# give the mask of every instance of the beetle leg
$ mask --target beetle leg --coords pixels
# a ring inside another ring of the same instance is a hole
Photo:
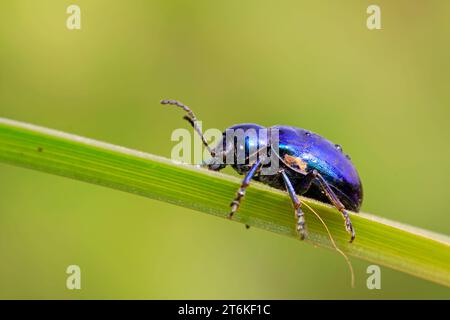
[[[350,242],[354,241],[355,235],[355,231],[352,225],[349,215],[344,206],[335,194],[326,181],[318,172],[317,175],[317,179],[326,195],[334,206],[341,212],[344,218],[345,222],[345,227],[348,233],[350,233],[351,237]]]
[[[230,205],[231,207],[231,211],[228,216],[231,219],[236,211],[238,210],[241,200],[244,197],[246,189],[249,185],[251,180],[257,171],[263,161],[260,159],[258,159],[252,166],[248,172],[243,180],[235,198],[231,203]]]
[[[202,142],[209,152],[214,159],[215,155],[215,151],[211,149],[201,129],[198,125],[198,121],[195,115],[191,109],[187,106],[180,102],[176,100],[164,99],[166,100],[161,100],[160,103],[164,105],[174,105],[179,107],[183,109],[189,115],[187,115],[182,118],[189,122],[194,129],[201,138]]]
[[[301,209],[301,202],[296,193],[292,185],[292,184],[284,170],[281,170],[280,172],[283,178],[286,188],[291,199],[294,207],[296,219],[297,219],[297,225],[296,229],[300,236],[301,240],[303,240],[306,236],[307,232],[305,226],[305,219],[303,211]]]

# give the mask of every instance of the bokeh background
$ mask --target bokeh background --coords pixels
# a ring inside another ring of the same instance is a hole
[[[446,234],[450,233],[449,169],[450,107],[450,1],[375,1],[382,9],[382,30],[370,31],[366,28],[366,9],[373,1],[230,0],[226,1],[141,0],[125,1],[2,0],[0,4],[0,116],[33,123],[169,157],[172,146],[170,136],[173,129],[186,126],[179,111],[162,107],[157,102],[162,98],[176,98],[192,106],[206,127],[224,128],[239,122],[254,122],[264,125],[285,124],[307,128],[343,145],[357,167],[363,180],[365,195],[363,211]],[[274,299],[321,298],[450,298],[449,289],[382,267],[382,289],[370,291],[365,287],[367,262],[353,259],[358,287],[350,289],[347,266],[338,254],[253,228],[247,231],[240,224],[164,203],[55,176],[0,164],[0,298],[211,298],[270,298]],[[82,290],[66,290],[66,266],[78,264],[82,272]],[[71,4],[80,5],[82,30],[66,29],[66,8]]]

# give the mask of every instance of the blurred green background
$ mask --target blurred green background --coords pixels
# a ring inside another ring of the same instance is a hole
[[[180,111],[162,107],[157,103],[162,97],[179,99],[192,107],[206,127],[224,128],[235,123],[254,122],[264,125],[285,124],[307,128],[343,145],[359,170],[364,186],[365,198],[362,210],[441,233],[450,234],[448,189],[450,180],[449,156],[450,74],[450,1],[375,1],[382,9],[382,30],[369,31],[366,27],[366,10],[371,1],[230,0],[226,1],[122,1],[2,0],[0,4],[0,116],[33,123],[169,157],[174,144],[169,140],[173,129],[188,126],[182,120]],[[382,267],[382,290],[366,289],[366,262],[353,259],[358,287],[350,289],[347,266],[339,254],[253,228],[247,231],[242,225],[164,203],[55,176],[0,164],[0,298],[288,298],[450,298],[450,290]],[[82,274],[82,290],[66,290],[66,267],[71,264],[80,265]],[[82,30],[66,29],[66,8],[71,4],[80,5]]]

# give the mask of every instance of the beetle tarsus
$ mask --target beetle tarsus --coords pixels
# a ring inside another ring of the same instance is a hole
[[[297,231],[299,235],[301,240],[304,240],[306,237],[307,236],[306,225],[305,217],[303,212],[300,207],[296,208],[297,226]]]
[[[300,201],[297,209],[295,210],[297,219],[297,231],[299,235],[301,240],[303,240],[305,239],[307,235],[306,226],[305,216],[303,212],[300,207]]]
[[[236,199],[232,201],[230,205],[231,206],[231,210],[229,214],[228,213],[228,218],[231,220],[233,217],[235,213],[238,209],[240,204],[240,199]]]
[[[345,219],[345,227],[347,231],[351,236],[351,237],[349,241],[351,244],[355,238],[355,232],[352,224],[350,220],[350,218],[347,212],[345,212],[345,215],[343,212]]]

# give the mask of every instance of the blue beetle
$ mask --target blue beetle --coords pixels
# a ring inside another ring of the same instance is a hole
[[[231,203],[231,210],[229,215],[230,219],[238,209],[246,189],[252,179],[269,185],[278,189],[286,190],[292,200],[297,220],[297,231],[303,240],[306,235],[306,230],[304,213],[301,209],[301,202],[297,195],[301,195],[332,204],[342,213],[347,231],[351,236],[350,243],[355,239],[355,231],[353,227],[347,210],[358,212],[362,204],[363,194],[361,181],[357,172],[348,155],[344,154],[341,146],[333,143],[319,135],[307,130],[290,126],[274,126],[266,129],[278,131],[278,148],[273,148],[271,141],[258,136],[246,136],[242,143],[234,143],[230,146],[225,139],[225,131],[222,140],[215,148],[210,148],[207,141],[197,123],[197,118],[189,107],[176,100],[162,100],[161,104],[176,105],[188,113],[184,117],[201,137],[203,143],[212,156],[211,160],[206,164],[209,169],[217,171],[225,167],[224,160],[229,152],[236,154],[237,150],[245,149],[245,163],[237,163],[237,156],[231,166],[239,173],[245,176],[235,198]],[[268,147],[269,151],[275,152],[280,164],[278,171],[271,175],[261,175],[260,171],[264,164],[262,159],[250,160],[249,150],[251,145],[260,147]],[[231,130],[241,129],[246,132],[251,128],[257,132],[265,127],[254,124],[239,124],[226,129]]]

